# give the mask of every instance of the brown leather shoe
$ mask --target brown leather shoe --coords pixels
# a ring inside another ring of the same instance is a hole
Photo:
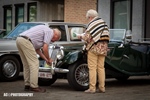
[[[42,93],[46,92],[46,89],[38,87],[39,88],[34,88],[30,87],[30,91],[38,92],[42,92]]]
[[[25,84],[24,91],[30,91],[30,86],[26,85]]]

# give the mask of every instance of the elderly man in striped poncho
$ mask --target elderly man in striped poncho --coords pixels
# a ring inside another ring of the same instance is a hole
[[[88,53],[87,52],[88,58],[87,62],[88,60],[89,76],[89,89],[84,91],[87,93],[95,93],[96,91],[101,93],[105,93],[105,70],[104,65],[105,57],[107,54],[107,50],[109,39],[109,32],[108,27],[104,20],[98,17],[98,15],[97,11],[91,9],[87,11],[86,16],[87,20],[89,21],[85,34],[83,35],[78,36],[79,38],[84,40],[86,43],[86,49]],[[97,76],[98,73],[98,81],[99,85],[98,86],[98,90],[96,90]]]

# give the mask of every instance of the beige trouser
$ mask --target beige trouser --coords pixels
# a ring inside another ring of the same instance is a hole
[[[39,64],[39,60],[38,60],[36,52],[31,42],[28,40],[21,37],[18,37],[16,41],[17,47],[19,51],[20,56],[23,64],[24,75],[24,79],[25,85],[28,85],[32,87],[33,88],[37,88],[38,86],[38,76]]]
[[[105,91],[105,70],[104,66],[105,56],[98,56],[93,53],[89,51],[88,52],[88,61],[89,75],[89,89],[95,91],[96,91],[97,76],[98,73],[98,81],[99,85],[98,86],[101,91]]]

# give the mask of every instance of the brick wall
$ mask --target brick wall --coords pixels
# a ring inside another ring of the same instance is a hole
[[[87,10],[91,9],[95,9],[96,11],[97,5],[97,0],[63,0],[65,1],[64,5],[65,9],[64,7],[65,11],[64,9],[64,21],[67,22],[83,23],[85,23],[83,24],[87,23],[86,18],[85,18]]]

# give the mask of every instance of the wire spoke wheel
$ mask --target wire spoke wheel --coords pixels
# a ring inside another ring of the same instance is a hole
[[[89,82],[89,76],[87,64],[83,64],[78,67],[77,68],[75,71],[75,78],[78,84],[82,85],[83,86],[87,86]]]

